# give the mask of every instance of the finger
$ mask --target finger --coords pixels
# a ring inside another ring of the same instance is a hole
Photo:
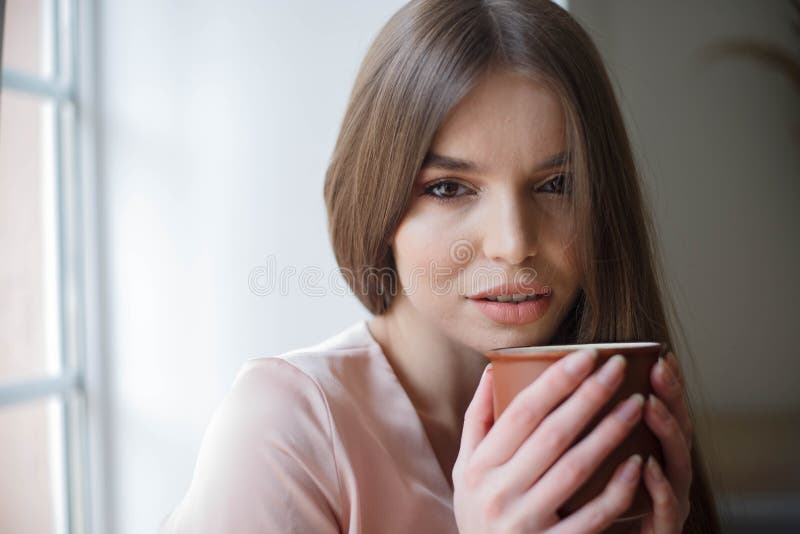
[[[692,477],[691,455],[687,444],[679,428],[677,421],[669,412],[664,404],[654,395],[650,395],[645,412],[645,421],[649,427],[660,440],[665,460],[667,477],[672,485],[676,496],[680,499],[688,498]]]
[[[596,350],[590,349],[572,353],[549,367],[533,382],[516,395],[492,427],[485,439],[480,443],[475,451],[472,463],[484,467],[501,465],[508,460],[548,413],[576,388],[592,369],[597,355]]]
[[[693,430],[684,388],[671,369],[668,363],[664,359],[660,358],[651,371],[651,381],[654,390],[658,397],[665,403],[667,408],[673,415],[677,421],[681,431],[689,446],[691,447],[692,432]]]
[[[550,513],[564,503],[595,471],[612,450],[622,442],[641,417],[644,400],[643,396],[637,393],[618,404],[612,413],[607,416],[583,439],[567,451],[541,478],[525,496],[522,500],[528,500],[528,508],[537,510],[541,513]]]
[[[685,380],[680,363],[677,358],[674,352],[670,351],[664,358],[669,367],[673,374],[681,385],[685,387]]]
[[[657,461],[651,456],[648,460],[643,471],[643,478],[653,503],[653,511],[651,515],[645,522],[643,530],[649,534],[670,534],[681,531],[683,521],[680,503]]]
[[[482,376],[472,400],[465,412],[459,455],[460,459],[467,460],[478,445],[485,437],[493,422],[493,371],[489,363]]]
[[[582,383],[576,392],[545,418],[509,461],[502,465],[499,471],[501,478],[507,481],[511,494],[519,494],[530,488],[539,477],[559,458],[602,407],[608,402],[623,380],[626,361],[623,356],[617,355],[608,360],[603,367]]]
[[[639,482],[642,460],[639,455],[634,455],[619,466],[602,493],[547,531],[550,534],[594,533],[604,531],[616,518],[629,509]]]

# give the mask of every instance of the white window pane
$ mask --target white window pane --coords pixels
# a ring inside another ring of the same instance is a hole
[[[9,67],[42,77],[49,77],[53,74],[52,55],[52,2],[45,0],[6,0],[6,6],[3,51],[3,67]]]
[[[56,206],[53,155],[53,105],[41,99],[4,90],[0,95],[0,259],[0,377],[1,382],[57,372],[60,367],[60,340],[58,314],[58,303],[56,225]]]
[[[0,496],[0,533],[35,534],[60,533],[65,531],[64,496],[64,462],[62,405],[59,399],[50,399],[18,405],[0,407]]]

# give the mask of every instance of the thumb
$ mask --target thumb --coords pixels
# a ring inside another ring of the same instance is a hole
[[[459,455],[468,458],[488,433],[494,421],[493,408],[493,371],[491,362],[485,369],[475,393],[465,413]]]

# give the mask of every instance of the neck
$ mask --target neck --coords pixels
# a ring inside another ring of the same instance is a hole
[[[398,294],[387,313],[369,320],[370,331],[381,346],[402,385],[422,419],[448,430],[452,437],[460,441],[464,413],[472,398],[487,360],[482,353],[459,343],[448,337],[426,319],[420,316],[416,310],[402,294]]]

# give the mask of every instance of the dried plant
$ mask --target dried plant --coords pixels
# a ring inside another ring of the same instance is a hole
[[[800,93],[800,57],[794,55],[792,51],[772,43],[758,39],[741,37],[726,39],[705,47],[702,54],[702,58],[709,62],[732,58],[753,60],[777,71],[784,75],[792,84],[797,92]],[[792,23],[800,45],[800,0],[790,0],[796,16]],[[798,125],[795,132],[800,141],[800,125]]]

